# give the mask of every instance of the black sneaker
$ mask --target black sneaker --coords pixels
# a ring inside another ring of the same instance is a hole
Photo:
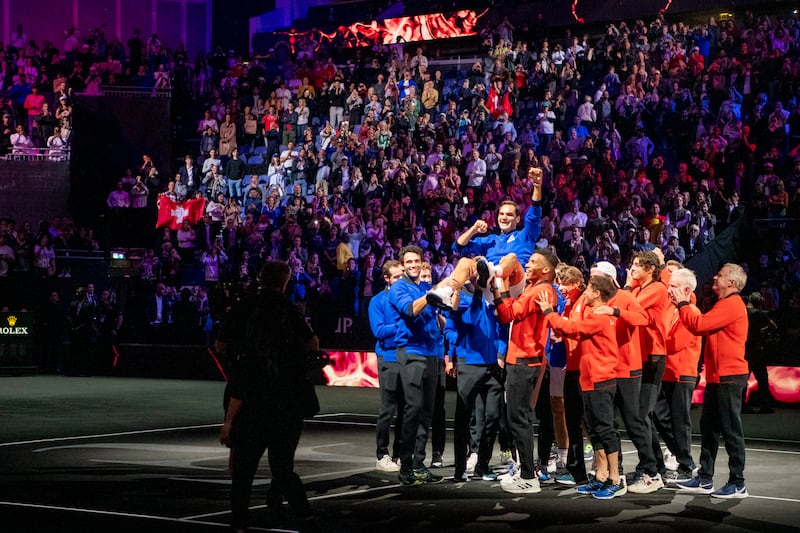
[[[431,472],[426,468],[422,468],[413,470],[413,475],[418,482],[419,483],[432,484],[436,484],[441,483],[444,479],[442,476],[436,475]]]
[[[478,274],[477,285],[481,288],[486,288],[488,281],[490,277],[490,268],[488,263],[484,258],[480,258],[476,261],[476,265]]]
[[[400,482],[404,485],[409,486],[414,486],[421,485],[423,482],[418,478],[413,470],[403,470],[401,469],[398,473],[398,478]]]

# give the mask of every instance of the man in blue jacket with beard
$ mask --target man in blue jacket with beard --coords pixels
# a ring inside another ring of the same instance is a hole
[[[401,278],[393,284],[389,292],[389,297],[394,320],[397,324],[396,351],[399,372],[406,403],[403,419],[399,480],[405,485],[419,485],[423,483],[439,483],[444,479],[430,472],[424,465],[425,453],[434,405],[438,373],[438,357],[440,348],[437,341],[441,336],[435,311],[427,302],[426,293],[431,287],[419,279],[422,265],[422,249],[411,245],[401,249],[399,256],[405,272]]]

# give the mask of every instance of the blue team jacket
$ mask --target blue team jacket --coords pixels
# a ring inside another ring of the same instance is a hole
[[[523,228],[506,234],[490,234],[474,238],[465,246],[459,246],[456,241],[453,245],[453,250],[466,257],[483,256],[489,261],[497,265],[502,257],[512,252],[516,254],[519,261],[524,267],[535,250],[536,244],[541,231],[541,206],[530,206],[525,215]]]
[[[377,356],[382,358],[387,362],[396,362],[396,344],[397,324],[389,300],[389,292],[387,288],[371,298],[369,305],[368,312],[369,320],[371,329],[376,341],[375,351]]]
[[[460,303],[458,309],[449,314],[444,331],[445,337],[449,343],[451,357],[456,357],[461,364],[478,365],[489,365],[497,363],[498,355],[506,353],[507,343],[507,332],[503,338],[500,326],[494,316],[494,312],[480,294],[474,295],[462,289]]]
[[[423,296],[432,287],[426,283],[415,284],[409,277],[405,276],[392,285],[389,292],[389,297],[393,315],[391,318],[395,319],[397,326],[395,341],[397,351],[404,350],[406,354],[430,357],[439,357],[441,346],[441,333],[438,327],[435,313],[433,308],[429,306],[425,307],[419,315],[414,316],[412,307],[413,301]]]

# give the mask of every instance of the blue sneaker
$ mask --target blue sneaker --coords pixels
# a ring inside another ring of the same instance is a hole
[[[469,474],[464,473],[460,473],[462,474],[455,474],[451,480],[452,482],[457,483],[464,483],[469,482],[470,478]]]
[[[568,472],[561,475],[556,476],[555,481],[559,484],[565,485],[572,486],[576,485],[576,481],[574,477],[571,473]]]
[[[735,484],[731,483],[726,483],[723,487],[712,492],[710,497],[728,499],[740,499],[747,498],[749,495],[744,483]]]
[[[591,479],[589,482],[577,488],[576,490],[578,494],[590,495],[599,490],[604,488],[605,482],[595,479]]]
[[[480,479],[484,481],[493,482],[498,480],[498,475],[493,471],[489,469],[478,466],[474,471],[474,477]]]
[[[552,483],[555,481],[553,476],[549,474],[546,468],[542,469],[536,471],[537,478],[539,479],[540,483]]]
[[[713,491],[713,482],[710,480],[705,480],[699,476],[683,483],[676,483],[678,492],[700,494],[711,494]]]
[[[592,493],[592,496],[597,499],[604,500],[609,500],[627,493],[627,487],[624,478],[621,478],[619,483],[614,484],[609,478],[603,488]]]

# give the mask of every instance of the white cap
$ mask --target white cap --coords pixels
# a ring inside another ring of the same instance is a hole
[[[617,271],[615,267],[610,262],[606,261],[601,261],[592,266],[592,270],[596,269],[607,276],[611,278],[615,286],[619,288],[620,286],[617,280]]]

